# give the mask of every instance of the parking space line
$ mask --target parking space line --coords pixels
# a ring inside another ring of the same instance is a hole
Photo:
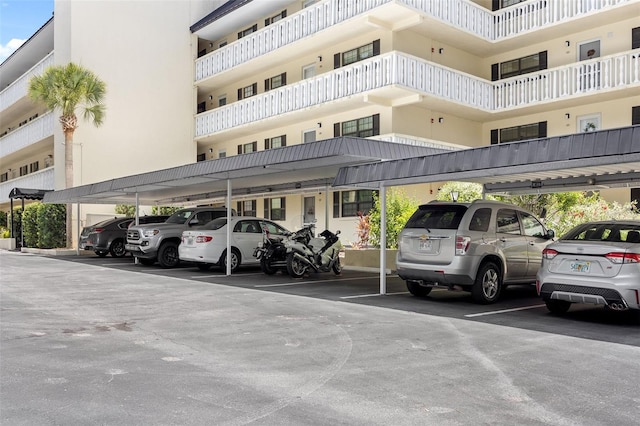
[[[190,279],[211,278],[218,278],[222,277],[223,278],[227,277],[226,275],[222,274],[217,274],[215,275],[201,275],[191,276]],[[235,273],[230,276],[237,277],[237,276],[241,277],[259,275],[263,275],[265,274],[261,272],[259,273],[248,273],[244,274],[240,273]]]
[[[518,311],[532,309],[540,308],[546,306],[543,304],[539,304],[541,305],[536,305],[517,308],[494,311],[480,313],[472,314],[463,315],[469,318],[490,315],[505,313],[513,312]]]
[[[310,284],[328,282],[336,282],[349,281],[358,280],[371,279],[371,277],[355,277],[351,278],[336,279],[328,280],[304,281],[276,284],[254,285],[255,288],[275,287],[284,286],[289,286],[305,284]]]
[[[387,296],[400,295],[409,294],[409,292],[394,292],[396,293],[391,293],[379,294],[381,293],[371,294],[358,295],[348,296],[343,296],[339,298],[341,299],[350,299],[361,298],[370,297],[383,296]]]

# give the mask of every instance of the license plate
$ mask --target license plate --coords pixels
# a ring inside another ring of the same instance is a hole
[[[588,274],[590,271],[590,262],[571,262],[570,267],[571,271],[577,273],[583,273]]]
[[[125,250],[130,251],[139,251],[139,250],[138,246],[134,245],[126,244],[125,246]]]
[[[189,246],[193,245],[194,238],[192,237],[188,237],[187,242],[187,243]]]
[[[419,240],[419,250],[424,251],[431,251],[432,249],[432,241],[430,240]]]

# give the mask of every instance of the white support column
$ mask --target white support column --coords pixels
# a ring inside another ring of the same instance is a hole
[[[386,237],[386,187],[382,181],[379,188],[380,212],[380,281],[380,294],[382,295],[386,294],[386,244],[387,246]]]
[[[231,198],[232,187],[231,183],[231,179],[227,179],[227,195],[226,199],[227,213],[227,219],[226,236],[227,240],[226,249],[227,256],[226,275],[229,276],[231,275],[231,260],[230,262],[231,254],[231,229],[232,225],[231,220],[232,213]]]
[[[328,183],[325,187],[325,214],[325,218],[324,229],[329,229],[329,216],[330,218],[329,209],[329,205],[330,207],[329,200],[329,186]]]
[[[137,191],[135,194],[135,224],[136,226],[139,225],[139,194]],[[139,262],[138,258],[134,256],[134,264],[138,264]]]
[[[80,256],[80,238],[82,230],[80,226],[80,203],[78,203],[77,205],[76,203],[77,211],[77,216],[76,220],[77,224],[77,237],[78,235],[77,242],[78,240],[76,251],[76,255]]]

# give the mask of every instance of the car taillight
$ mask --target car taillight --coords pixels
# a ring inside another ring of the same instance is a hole
[[[455,254],[458,255],[462,255],[466,254],[466,253],[469,248],[471,239],[470,237],[460,236],[456,236],[455,245]]]
[[[202,236],[197,236],[195,240],[196,243],[205,243],[209,242],[213,240],[213,237],[211,236],[204,236],[200,235]]]
[[[542,250],[542,255],[544,259],[552,259],[558,255],[558,253],[557,251],[553,249],[546,248]]]
[[[640,263],[640,253],[612,252],[605,255],[605,257],[613,263],[617,264],[636,263]]]
[[[94,228],[93,231],[95,233],[100,233],[104,231],[104,228]]]

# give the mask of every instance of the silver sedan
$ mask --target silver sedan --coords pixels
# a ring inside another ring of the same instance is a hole
[[[561,238],[544,249],[542,264],[537,275],[536,287],[550,312],[557,314],[565,314],[573,303],[581,303],[601,305],[614,310],[640,309],[640,221],[602,221],[582,224],[572,229]]]

